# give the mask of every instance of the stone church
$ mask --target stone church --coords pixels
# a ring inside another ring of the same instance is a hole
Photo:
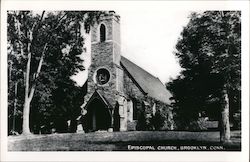
[[[87,89],[87,93],[84,99],[84,103],[82,106],[84,118],[84,128],[86,132],[93,131],[120,131],[141,130],[139,122],[140,116],[153,117],[157,111],[159,111],[164,114],[167,119],[164,124],[167,129],[173,129],[172,116],[169,97],[172,97],[160,80],[143,69],[126,58],[122,56],[121,51],[120,28],[120,17],[114,12],[109,12],[109,14],[101,16],[99,23],[96,23],[91,29],[91,64],[88,70]]]

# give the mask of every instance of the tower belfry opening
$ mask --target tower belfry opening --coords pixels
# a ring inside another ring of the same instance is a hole
[[[100,42],[104,42],[106,39],[106,30],[105,25],[101,24],[100,29]]]

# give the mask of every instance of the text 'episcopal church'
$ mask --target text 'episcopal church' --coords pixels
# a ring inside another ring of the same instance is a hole
[[[101,16],[99,23],[94,25],[91,30],[91,64],[88,70],[87,93],[84,99],[84,104],[82,105],[84,118],[83,129],[88,132],[93,131],[120,131],[143,130],[153,130],[153,127],[148,128],[148,119],[154,117],[156,113],[161,113],[165,118],[163,129],[173,129],[173,122],[172,112],[170,106],[170,94],[160,80],[121,55],[120,26],[119,19],[120,17],[113,12],[109,12],[109,14]]]

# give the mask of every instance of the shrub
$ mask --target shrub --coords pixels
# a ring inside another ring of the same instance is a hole
[[[188,130],[192,131],[196,131],[207,130],[206,123],[207,120],[204,118],[198,118],[197,120],[191,121],[188,128],[190,128]]]
[[[166,119],[164,115],[159,111],[157,111],[154,116],[152,116],[150,121],[150,125],[152,125],[152,126],[155,130],[159,130],[163,127],[165,123],[165,119]]]

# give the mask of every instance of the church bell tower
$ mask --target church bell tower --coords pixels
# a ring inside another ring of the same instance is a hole
[[[118,102],[122,98],[123,94],[123,71],[120,65],[121,53],[121,49],[120,42],[121,44],[120,35],[120,17],[113,12],[112,10],[101,16],[99,21],[92,26],[91,31],[91,62],[90,66],[88,70],[88,83],[87,94],[85,97],[85,108],[88,111],[91,124],[88,126],[92,128],[90,129],[98,130],[97,126],[101,128],[106,126],[98,126],[98,120],[106,121],[106,118],[111,118],[110,119],[108,127],[113,127],[113,117],[114,109]],[[103,113],[108,109],[108,113],[107,117],[104,117],[101,115],[103,119],[98,119],[98,112],[102,109]],[[100,102],[100,105],[91,106],[95,108],[92,108],[90,106]],[[104,106],[105,108],[100,108]]]
[[[108,95],[106,97],[110,96],[109,100],[113,106],[116,97],[114,95],[122,92],[122,82],[121,74],[120,61],[121,57],[120,34],[120,17],[113,12],[114,11],[110,11],[105,15],[101,15],[99,22],[95,24],[91,29],[91,64],[89,68],[88,75],[88,94],[92,94],[96,90],[102,91],[103,93]]]

